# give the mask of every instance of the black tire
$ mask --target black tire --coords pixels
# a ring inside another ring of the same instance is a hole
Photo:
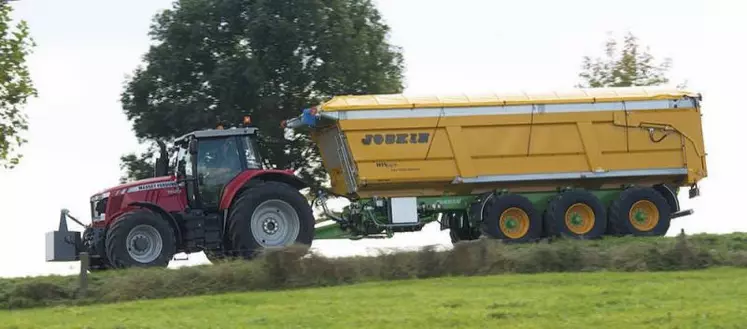
[[[83,231],[82,236],[83,249],[89,253],[90,257],[88,270],[93,273],[107,270],[112,266],[110,266],[106,257],[105,236],[97,241],[93,230],[90,226]]]
[[[242,192],[231,206],[229,217],[229,234],[234,254],[247,259],[254,258],[258,252],[261,252],[264,248],[260,242],[256,240],[252,232],[251,223],[252,217],[257,207],[269,200],[277,200],[282,201],[291,206],[297,216],[299,228],[294,244],[298,244],[310,246],[314,237],[314,228],[315,222],[312,210],[304,196],[296,189],[285,183],[270,181],[258,185]]]
[[[634,187],[627,189],[620,193],[619,197],[612,202],[608,211],[609,215],[609,224],[613,228],[610,230],[619,235],[626,235],[631,234],[635,236],[664,236],[670,227],[671,219],[671,208],[665,197],[652,188],[646,187]],[[653,205],[658,213],[658,219],[650,229],[641,229],[641,225],[634,225],[629,215],[632,207],[639,201],[647,201],[646,203]]]
[[[504,195],[497,195],[490,198],[485,206],[481,228],[483,234],[491,238],[498,239],[508,242],[532,242],[540,239],[542,234],[542,219],[539,212],[536,210],[530,200],[523,196],[516,194],[508,194]],[[500,220],[503,213],[512,208],[518,208],[528,222],[527,229],[525,233],[521,235],[512,236],[508,234],[501,229]]]
[[[166,267],[174,256],[176,247],[175,242],[176,240],[174,230],[168,222],[157,214],[145,209],[139,209],[124,214],[111,225],[106,234],[106,252],[109,263],[113,268],[142,267]],[[132,257],[128,251],[127,240],[128,234],[135,228],[141,226],[145,228],[153,228],[160,236],[162,247],[153,260],[145,262],[139,261]]]
[[[575,239],[593,239],[602,237],[606,233],[608,224],[607,219],[607,214],[604,206],[600,200],[590,192],[583,190],[568,190],[560,193],[549,202],[544,218],[547,231],[547,235],[553,237],[558,236],[567,237]],[[580,225],[591,225],[587,229],[570,227],[566,221],[566,214],[570,209],[589,212],[585,217],[584,222]]]

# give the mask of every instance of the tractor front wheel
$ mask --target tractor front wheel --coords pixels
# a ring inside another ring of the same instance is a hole
[[[251,188],[243,192],[232,205],[228,220],[230,224],[229,233],[234,251],[239,255],[247,259],[253,258],[257,253],[263,249],[289,246],[294,244],[311,245],[314,235],[314,218],[312,210],[307,201],[299,191],[286,184],[272,181]]]
[[[145,209],[139,209],[124,214],[108,229],[106,236],[106,254],[112,267],[118,268],[137,267],[166,267],[175,253],[175,243],[176,239],[172,227],[162,218],[157,214]]]

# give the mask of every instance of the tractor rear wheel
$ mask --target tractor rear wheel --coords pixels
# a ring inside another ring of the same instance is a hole
[[[162,218],[157,214],[145,209],[139,209],[123,214],[107,231],[105,244],[107,257],[112,267],[118,268],[137,267],[166,267],[175,254],[175,236],[173,228]]]
[[[229,234],[234,252],[246,259],[254,258],[257,253],[266,248],[275,248],[298,244],[310,246],[314,236],[314,226],[315,222],[312,210],[304,196],[296,189],[287,184],[270,181],[251,188],[241,193],[231,206],[229,217]]]

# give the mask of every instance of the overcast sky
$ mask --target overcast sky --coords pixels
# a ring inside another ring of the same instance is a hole
[[[704,94],[704,126],[709,176],[701,185],[702,197],[688,201],[686,190],[680,197],[684,207],[694,207],[696,215],[675,220],[669,234],[675,234],[683,227],[688,233],[747,231],[747,220],[741,208],[745,184],[744,143],[745,107],[743,103],[747,31],[744,1],[647,0],[603,1],[581,0],[551,1],[530,0],[520,1],[481,0],[442,1],[426,0],[378,0],[379,8],[392,30],[391,42],[405,48],[407,93],[424,94],[567,88],[574,86],[582,55],[598,55],[609,31],[619,35],[632,30],[657,56],[673,58],[673,83],[688,80],[689,87]],[[94,192],[117,184],[120,175],[119,156],[138,147],[118,101],[125,75],[133,71],[150,44],[147,34],[151,18],[158,10],[171,6],[171,0],[94,1],[22,0],[15,3],[14,17],[27,20],[38,46],[28,62],[40,96],[29,103],[30,128],[23,163],[13,171],[0,173],[0,276],[75,272],[75,264],[48,264],[44,262],[44,233],[57,227],[59,208],[67,208],[87,222],[88,199]],[[434,243],[449,244],[447,232],[439,232],[437,226],[419,234],[405,234],[390,240],[362,241],[319,241],[314,246],[328,256],[361,253],[374,246],[418,246]],[[177,265],[205,262],[201,254]]]

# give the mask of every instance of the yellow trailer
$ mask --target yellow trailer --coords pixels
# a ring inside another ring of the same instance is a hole
[[[483,235],[513,241],[526,241],[554,235],[589,238],[610,234],[660,235],[666,234],[671,219],[692,213],[680,210],[677,193],[681,187],[690,187],[690,198],[700,194],[696,184],[707,175],[703,137],[701,126],[700,94],[680,90],[628,87],[621,88],[578,89],[562,92],[411,97],[403,95],[372,95],[338,96],[288,121],[287,127],[310,129],[331,179],[331,192],[352,200],[341,216],[332,216],[340,225],[316,231],[318,238],[339,236],[342,232],[352,237],[375,235],[391,236],[394,232],[418,230],[429,221],[440,220],[443,229],[450,228],[454,242]]]

